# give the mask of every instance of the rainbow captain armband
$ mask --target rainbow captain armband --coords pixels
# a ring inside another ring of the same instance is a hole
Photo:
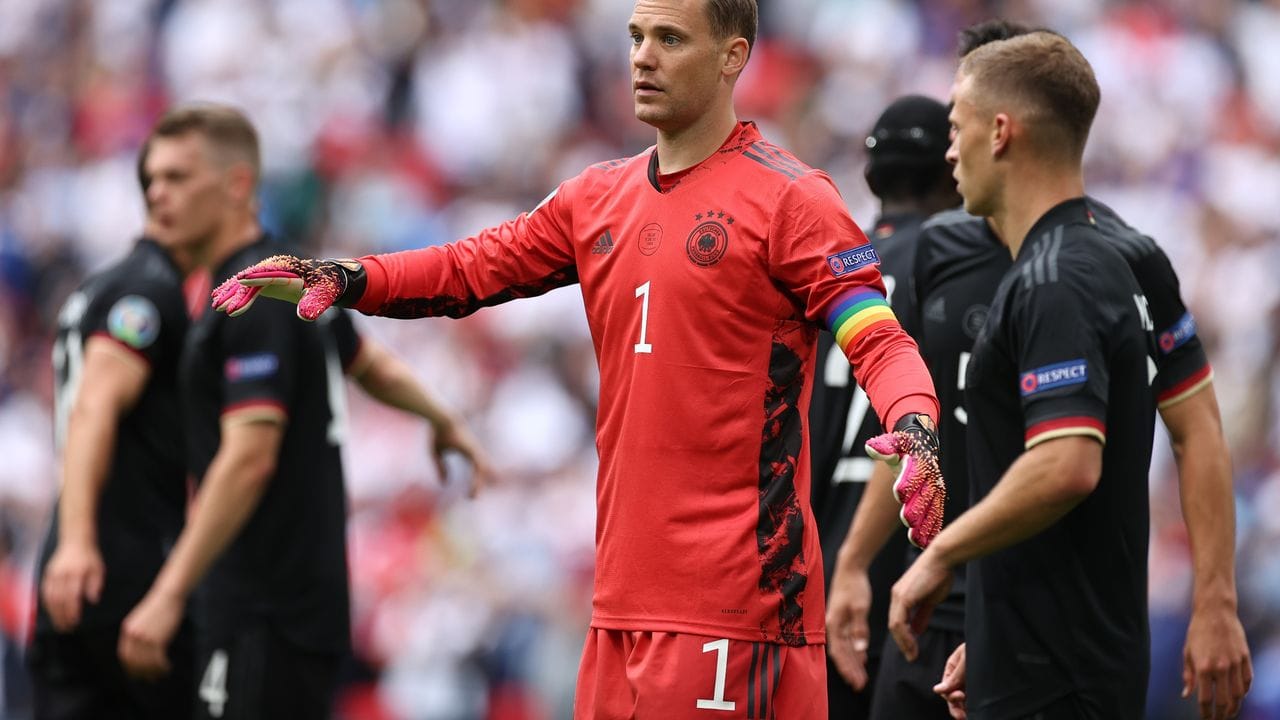
[[[859,339],[881,325],[888,323],[897,324],[897,319],[884,296],[876,290],[865,287],[857,287],[837,297],[826,317],[827,324],[841,349],[847,354],[850,347]]]

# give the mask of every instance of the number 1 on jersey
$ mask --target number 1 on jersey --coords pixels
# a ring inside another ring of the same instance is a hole
[[[652,345],[646,341],[647,331],[647,317],[649,309],[649,301],[650,281],[647,281],[635,289],[635,297],[642,298],[642,315],[639,342],[634,345],[634,349],[635,353],[652,353]]]

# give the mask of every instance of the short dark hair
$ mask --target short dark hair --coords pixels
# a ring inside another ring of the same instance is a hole
[[[1031,134],[1043,148],[1052,152],[1068,151],[1074,159],[1080,158],[1100,102],[1100,89],[1091,66],[1075,46],[1062,36],[1048,31],[1036,31],[983,45],[966,56],[961,63],[961,73],[973,77],[976,105],[988,110],[994,102],[1018,104],[1024,112]]]
[[[1026,34],[1041,29],[1020,23],[999,18],[995,18],[969,26],[958,33],[957,56],[963,58],[978,48],[995,41],[1004,40]]]
[[[707,10],[713,35],[719,39],[739,36],[748,40],[749,48],[754,49],[758,23],[758,12],[756,0],[707,0]]]
[[[144,173],[145,158],[153,139],[178,137],[193,133],[197,133],[205,137],[220,156],[246,162],[252,169],[255,180],[260,176],[261,165],[258,135],[253,125],[241,111],[230,106],[207,103],[173,107],[158,120],[141,149],[139,159],[139,174],[145,192],[148,181]]]

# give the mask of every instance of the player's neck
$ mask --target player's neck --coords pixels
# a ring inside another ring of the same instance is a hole
[[[658,171],[662,174],[670,174],[690,168],[708,158],[720,148],[733,131],[737,124],[736,115],[731,105],[725,109],[709,113],[692,125],[676,131],[658,130],[657,139]]]
[[[1023,173],[1009,177],[1003,197],[1002,207],[991,217],[998,235],[1006,241],[1012,255],[1016,259],[1029,231],[1050,209],[1067,200],[1085,195],[1082,169],[1078,166],[1066,167],[1044,164],[1033,164]]]
[[[215,270],[235,253],[256,241],[263,233],[255,215],[249,213],[239,216],[223,225],[215,235],[206,252],[201,254],[198,259],[201,265],[210,270]]]

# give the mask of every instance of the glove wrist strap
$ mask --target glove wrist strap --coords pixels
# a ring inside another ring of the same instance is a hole
[[[333,304],[344,308],[349,308],[356,304],[362,297],[366,289],[367,277],[364,268],[358,261],[351,259],[335,259],[326,261],[336,266],[343,283],[343,290]]]

